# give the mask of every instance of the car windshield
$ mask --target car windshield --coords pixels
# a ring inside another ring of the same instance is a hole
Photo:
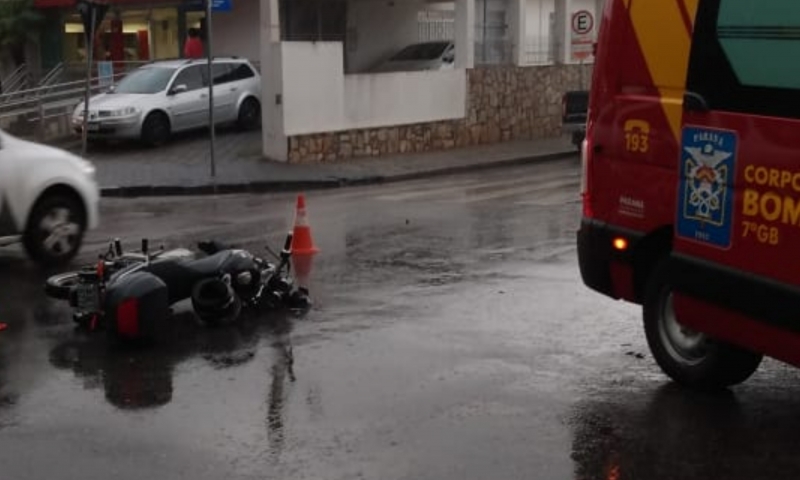
[[[114,93],[143,94],[150,94],[159,92],[165,90],[176,69],[163,67],[148,67],[138,69],[125,76],[114,89]]]
[[[449,42],[435,42],[431,43],[416,44],[407,47],[392,57],[391,61],[433,60],[437,59],[444,53],[445,49],[449,46]]]

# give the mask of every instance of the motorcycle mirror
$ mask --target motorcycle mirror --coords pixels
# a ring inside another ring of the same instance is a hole
[[[119,238],[115,238],[114,241],[114,246],[117,256],[122,256],[123,252],[121,241]]]
[[[148,239],[144,238],[143,238],[141,242],[141,249],[143,254],[146,255],[148,254],[148,248],[149,244]]]

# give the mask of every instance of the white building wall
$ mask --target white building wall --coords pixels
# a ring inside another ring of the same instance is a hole
[[[289,136],[315,133],[411,124],[462,118],[466,116],[466,71],[462,69],[431,72],[406,72],[354,75],[344,75],[342,44],[337,42],[282,42],[284,133]]]
[[[232,55],[246,58],[252,61],[260,61],[259,36],[260,0],[232,0],[233,7],[231,12],[215,12],[212,19],[213,37],[213,55],[218,56]]]
[[[363,72],[395,53],[405,46],[418,41],[418,12],[425,8],[425,2],[418,0],[397,0],[393,1],[377,0],[353,0],[348,6],[348,39],[347,66],[348,72]]]

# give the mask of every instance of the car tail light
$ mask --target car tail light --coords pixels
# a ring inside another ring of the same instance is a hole
[[[584,218],[593,218],[594,215],[592,207],[591,184],[590,171],[593,151],[593,144],[590,134],[591,130],[587,128],[587,134],[581,145],[581,162],[582,166],[581,185],[581,191],[583,211]]]
[[[139,333],[139,326],[138,322],[139,318],[138,305],[138,300],[133,298],[123,301],[117,308],[117,331],[122,336],[133,338],[137,337]]]

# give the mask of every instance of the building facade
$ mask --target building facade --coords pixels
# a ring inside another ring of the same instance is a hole
[[[298,162],[337,161],[357,157],[436,150],[507,141],[548,137],[560,135],[562,93],[568,90],[589,89],[593,48],[603,4],[602,0],[332,0],[261,0],[261,63],[263,86],[264,155],[275,160]],[[380,66],[410,45],[439,40],[454,44],[454,59],[440,68],[416,68],[420,64],[397,62],[401,67],[387,71]]]
[[[180,58],[189,28],[205,29],[205,5],[203,0],[111,0],[109,10],[99,28],[95,42],[94,61],[107,60],[136,63],[156,60]],[[35,0],[35,5],[45,16],[46,24],[42,31],[40,46],[41,69],[46,71],[61,63],[74,64],[85,63],[88,54],[83,25],[76,8],[76,0]],[[215,12],[212,24],[214,29],[214,55],[234,55],[258,61],[259,56],[259,44],[253,39],[258,37],[260,0],[233,0],[231,12]]]

